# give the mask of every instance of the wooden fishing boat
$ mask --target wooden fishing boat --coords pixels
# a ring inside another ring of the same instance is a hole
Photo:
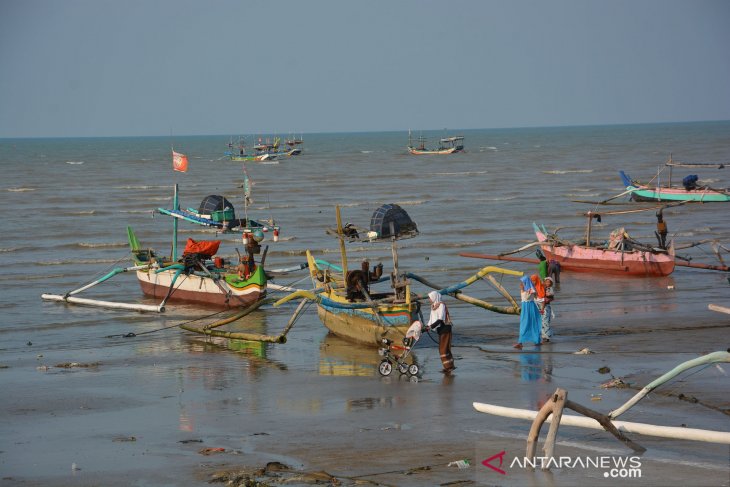
[[[495,267],[485,267],[465,281],[447,288],[440,288],[414,274],[401,272],[398,266],[397,240],[418,236],[417,226],[399,205],[387,204],[378,208],[372,216],[369,230],[358,229],[350,224],[343,226],[339,206],[336,210],[337,228],[328,230],[328,234],[338,237],[342,262],[339,266],[320,260],[315,260],[311,252],[307,250],[307,260],[314,291],[299,290],[276,302],[275,307],[295,299],[309,300],[316,303],[320,320],[331,333],[353,342],[373,346],[382,345],[382,340],[387,339],[400,342],[404,337],[409,326],[416,320],[422,320],[421,303],[426,297],[412,291],[411,284],[413,280],[469,303],[497,312],[509,314],[519,314],[519,307],[506,290],[493,279],[489,280],[510,302],[510,306],[496,306],[485,301],[464,295],[460,290],[494,272],[519,276],[521,272]],[[382,264],[372,267],[366,260],[357,270],[349,270],[345,241],[356,242],[391,242],[393,273],[384,277]],[[390,289],[379,291],[375,285],[390,282]]]
[[[464,136],[454,136],[442,138],[439,140],[439,144],[437,148],[426,148],[426,138],[422,136],[417,137],[417,143],[415,146],[412,142],[411,132],[409,130],[409,137],[408,150],[410,154],[417,155],[444,155],[458,153],[464,151]]]
[[[618,229],[613,231],[607,242],[599,244],[591,241],[591,227],[594,217],[600,221],[600,214],[589,212],[585,214],[588,218],[585,242],[575,243],[564,240],[533,223],[534,230],[541,249],[548,260],[554,260],[559,263],[562,270],[585,272],[599,272],[635,276],[667,276],[673,272],[675,265],[674,246],[670,245],[668,250],[657,248],[634,241],[623,228]]]
[[[158,257],[154,251],[141,246],[130,226],[127,230],[130,248],[135,266],[148,266],[135,272],[143,293],[151,297],[209,304],[214,306],[245,307],[261,299],[266,295],[267,281],[264,269],[265,251],[259,263],[254,258],[261,250],[259,243],[264,239],[264,233],[272,232],[277,242],[280,228],[272,222],[259,221],[248,218],[247,203],[250,197],[247,173],[244,188],[245,218],[236,218],[233,205],[222,195],[211,195],[204,198],[198,210],[192,209],[182,210],[178,202],[178,189],[176,184],[172,209],[158,208],[157,213],[174,217],[172,255],[170,259]],[[195,241],[189,238],[180,259],[177,258],[177,220],[215,228],[218,233],[241,233],[246,256],[242,258],[239,252],[239,262],[235,264],[216,256],[221,240],[205,241]]]
[[[672,185],[672,168],[677,167],[692,169],[723,169],[726,164],[708,163],[683,163],[673,161],[670,154],[670,159],[666,162],[664,168],[669,168],[668,181],[662,185],[659,181],[660,171],[651,181],[657,180],[655,184],[649,183],[643,184],[633,179],[623,171],[619,171],[622,180],[626,190],[634,201],[700,202],[704,203],[715,202],[730,202],[730,189],[726,188],[718,189],[705,184],[698,184],[698,175],[689,175],[682,179],[682,186]]]
[[[261,142],[253,147],[255,153],[251,154],[247,153],[245,141],[243,137],[239,137],[239,141],[235,147],[231,140],[228,145],[229,149],[225,154],[231,161],[242,162],[246,162],[251,161],[255,162],[272,161],[276,160],[278,155],[277,151],[274,147],[274,144],[262,143]]]

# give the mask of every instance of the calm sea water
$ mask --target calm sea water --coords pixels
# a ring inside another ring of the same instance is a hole
[[[535,265],[460,258],[459,251],[497,254],[533,242],[532,222],[540,223],[568,238],[580,238],[585,221],[581,214],[595,206],[573,200],[599,201],[623,192],[618,170],[648,181],[669,157],[688,162],[730,162],[730,122],[676,124],[462,131],[468,152],[446,157],[408,156],[407,133],[356,133],[304,134],[304,154],[272,164],[246,163],[253,185],[252,218],[273,218],[283,227],[280,243],[268,242],[267,268],[283,268],[304,262],[306,250],[335,263],[339,261],[337,241],[325,234],[325,228],[335,226],[335,205],[341,205],[344,221],[367,227],[372,213],[383,203],[398,203],[409,213],[421,232],[417,238],[399,242],[400,267],[444,286],[465,279],[487,264],[534,273]],[[211,313],[191,306],[172,305],[161,315],[102,310],[41,301],[41,293],[64,293],[96,279],[114,267],[129,265],[126,226],[132,226],[142,244],[169,253],[172,220],[152,213],[156,207],[171,207],[174,183],[179,183],[181,207],[196,207],[207,194],[224,194],[242,214],[242,163],[225,159],[229,135],[190,137],[159,137],[0,140],[0,163],[4,229],[0,237],[1,351],[4,363],[19,364],[41,349],[49,362],[125,360],[131,355],[157,360],[162,353],[198,357],[202,348],[178,330],[153,334],[137,344],[105,338],[110,335],[154,330]],[[670,277],[638,279],[564,273],[555,305],[557,335],[568,350],[597,345],[592,341],[597,335],[630,329],[661,330],[666,327],[703,327],[727,323],[727,317],[707,310],[708,303],[730,305],[730,287],[726,274],[679,267]],[[286,345],[266,346],[258,352],[276,367],[321,374],[376,375],[377,354],[348,346],[329,336],[311,308],[295,326]],[[730,221],[727,204],[688,205],[664,211],[671,235],[679,245],[711,238],[730,248]],[[450,300],[458,345],[509,348],[517,333],[517,317],[499,315]],[[622,226],[637,239],[654,243],[655,211],[607,216],[594,229],[594,239],[606,238],[611,229]],[[153,304],[142,295],[133,275],[123,273],[81,296]],[[284,327],[293,307],[257,312],[244,326],[248,329],[273,334]],[[390,247],[380,244],[351,246],[350,260],[380,262],[390,271]],[[666,345],[658,368],[664,371],[702,351],[676,341]],[[697,262],[718,263],[708,244],[683,251]],[[466,293],[503,305],[497,294],[483,282],[466,289]],[[201,228],[180,223],[180,241],[215,237]],[[706,170],[698,175],[716,186],[730,186],[727,170]],[[188,173],[172,171],[171,144],[190,159]],[[221,253],[232,258],[242,246],[237,237],[225,234]],[[276,279],[277,283],[308,287],[306,272]],[[231,372],[212,381],[222,387],[243,380]],[[517,279],[505,276],[500,281],[518,297]],[[435,354],[425,372],[439,369]],[[629,205],[609,207],[613,211],[637,207]],[[434,140],[445,133],[424,132]],[[14,381],[19,391],[26,379]],[[264,380],[254,373],[247,380]],[[631,348],[631,337],[621,347]],[[534,258],[532,250],[521,255]]]
[[[346,221],[367,227],[372,212],[383,203],[399,203],[419,226],[420,237],[400,243],[400,266],[443,284],[458,282],[488,263],[533,272],[529,265],[468,259],[457,255],[464,250],[494,254],[533,242],[531,222],[539,222],[569,238],[581,235],[585,219],[579,214],[594,207],[571,200],[599,201],[623,192],[618,173],[621,168],[638,179],[649,180],[668,157],[689,162],[718,162],[730,159],[730,123],[708,123],[465,131],[467,153],[447,157],[417,157],[406,154],[407,133],[345,133],[305,135],[305,155],[283,159],[277,164],[246,163],[253,185],[252,217],[273,218],[283,227],[281,242],[269,245],[268,268],[280,268],[303,262],[306,248],[323,258],[338,262],[337,243],[323,231],[334,224],[334,206],[340,204]],[[89,311],[70,311],[57,304],[40,302],[40,293],[69,291],[116,265],[127,264],[126,226],[131,225],[144,245],[169,252],[172,220],[152,213],[157,206],[171,207],[172,185],[178,182],[183,207],[196,207],[207,194],[224,194],[242,214],[242,164],[223,158],[229,136],[174,137],[175,149],[189,155],[189,172],[179,174],[171,169],[170,138],[2,139],[0,149],[5,230],[0,237],[0,253],[5,271],[0,279],[6,347],[19,346],[37,329],[53,329],[62,335]],[[679,267],[670,278],[630,280],[577,276],[584,285],[560,297],[564,313],[580,313],[582,307],[638,306],[653,309],[658,302],[710,317],[706,303],[727,304],[728,288],[725,275]],[[670,233],[678,244],[708,239],[730,244],[730,221],[726,204],[684,206],[666,211]],[[593,234],[604,238],[612,228],[623,226],[636,238],[653,243],[654,212],[606,216]],[[94,290],[92,294],[140,301],[140,294],[133,276],[122,275]],[[389,262],[390,248],[376,245],[351,248],[351,259]],[[465,307],[465,321],[503,323],[502,317]],[[93,312],[95,326],[104,329],[121,320],[118,313]],[[708,245],[682,252],[702,262],[717,262]],[[700,177],[717,185],[730,184],[725,170],[705,170]],[[206,238],[206,231],[182,223],[180,237]],[[224,236],[224,255],[234,256],[235,236]],[[472,294],[491,297],[485,286]],[[665,291],[668,280],[676,287],[672,294]],[[39,339],[58,340],[52,332]],[[435,140],[442,132],[424,132]],[[620,205],[609,210],[632,209]]]

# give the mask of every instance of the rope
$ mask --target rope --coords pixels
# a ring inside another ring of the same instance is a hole
[[[183,325],[210,318],[229,311],[226,309],[204,316],[199,317],[194,319],[156,329],[138,333],[130,332],[125,334],[121,334],[109,335],[104,338],[115,338],[119,337],[126,338],[131,338],[143,335],[145,335],[178,327]]]

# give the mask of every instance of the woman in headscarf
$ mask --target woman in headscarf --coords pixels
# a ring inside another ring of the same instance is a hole
[[[431,303],[430,315],[426,327],[437,332],[439,336],[439,350],[440,356],[443,366],[443,372],[447,373],[455,369],[453,357],[451,351],[452,325],[451,319],[446,305],[441,299],[441,294],[437,291],[431,291],[428,296]]]
[[[525,342],[532,342],[536,345],[540,345],[541,322],[539,309],[535,301],[537,291],[530,277],[524,275],[520,280],[521,302],[520,325],[520,329],[518,341],[513,348],[522,349]]]

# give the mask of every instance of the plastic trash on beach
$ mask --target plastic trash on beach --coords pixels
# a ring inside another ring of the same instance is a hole
[[[574,354],[581,355],[586,355],[594,353],[590,349],[586,347],[576,352],[574,352]]]
[[[461,460],[453,461],[447,464],[449,465],[446,466],[450,467],[455,466],[460,469],[469,468],[470,464],[468,459],[463,459]]]

